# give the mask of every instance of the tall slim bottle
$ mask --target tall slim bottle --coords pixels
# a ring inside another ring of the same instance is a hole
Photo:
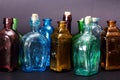
[[[78,22],[77,20],[78,26],[78,33],[74,35],[73,34],[72,41],[76,41],[74,40],[78,39],[79,36],[83,33],[83,29],[84,19],[82,17]]]
[[[0,69],[3,69],[8,71],[12,71],[18,68],[18,62],[19,48],[19,38],[18,34],[15,33],[18,33],[13,30],[12,29],[13,22],[13,18],[4,18],[3,21],[4,27],[0,32]]]
[[[71,70],[71,57],[70,59],[71,53],[70,55],[71,51],[71,39],[72,37],[69,31],[66,26],[66,22],[64,21],[59,21],[58,23],[58,27],[56,28],[54,32],[51,36],[52,40],[51,55],[50,59],[51,63],[50,65],[50,69],[54,71],[61,72],[64,70]]]
[[[53,33],[54,29],[52,25],[51,24],[52,19],[48,18],[44,18],[46,19],[43,19],[43,25],[39,30],[39,32],[47,38],[48,42],[48,56],[47,60],[48,58],[47,62],[47,66],[50,66],[50,59],[51,45],[51,34]]]
[[[100,56],[100,49],[99,40],[92,34],[92,30],[91,27],[92,29],[91,22],[91,17],[85,17],[84,31],[82,35],[78,38],[78,42],[77,40],[76,43],[73,44],[73,57],[74,67],[74,71],[76,75],[88,76],[93,75],[97,73],[98,73],[99,68]]]
[[[65,11],[63,15],[63,20],[67,22],[67,26],[66,26],[71,34],[71,25],[72,19],[72,15],[70,11]]]
[[[13,18],[13,22],[12,29],[16,31],[19,36],[20,41],[21,41],[22,35],[18,30],[17,28],[18,26],[18,19],[17,18]],[[18,61],[18,62],[20,66],[20,57]]]
[[[48,48],[47,39],[42,35],[38,32],[38,27],[39,29],[40,22],[38,14],[32,14],[32,16],[30,20],[30,23],[32,31],[24,35],[22,38],[21,47],[22,45],[21,50],[20,58],[22,70],[26,72],[39,71],[41,72],[46,70],[46,65],[48,53]]]
[[[112,20],[108,21],[107,22],[109,27],[108,28],[106,35],[106,58],[105,63],[106,61],[105,66],[105,70],[109,70],[120,69],[120,57],[119,59],[120,55],[120,32],[118,28],[116,26],[116,21]]]
[[[22,38],[22,34],[20,32],[19,33],[17,29],[18,25],[18,19],[17,18],[13,18],[13,24],[12,29],[16,31],[19,35],[20,38]]]

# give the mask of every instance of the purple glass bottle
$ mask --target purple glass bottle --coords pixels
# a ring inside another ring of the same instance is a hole
[[[19,37],[17,33],[13,30],[12,29],[13,22],[13,18],[4,18],[3,21],[4,27],[0,32],[0,70],[11,71],[12,71],[18,68],[18,62],[19,48]]]

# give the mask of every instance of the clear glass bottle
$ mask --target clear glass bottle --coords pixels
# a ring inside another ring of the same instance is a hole
[[[54,29],[52,25],[51,24],[52,19],[48,18],[44,18],[46,19],[43,19],[43,25],[39,30],[40,33],[45,36],[48,40],[48,50],[49,48],[48,52],[49,50],[48,55],[48,57],[47,60],[48,58],[47,62],[47,66],[50,66],[50,58],[51,44],[51,34],[53,33]]]
[[[99,68],[100,56],[100,49],[99,40],[92,34],[92,30],[91,27],[92,29],[91,22],[91,17],[89,16],[90,17],[85,17],[85,23],[83,27],[84,27],[84,31],[82,35],[78,38],[78,42],[77,40],[75,44],[74,42],[72,49],[73,47],[73,59],[74,67],[74,71],[76,75],[88,76],[98,73]]]
[[[116,21],[112,20],[108,21],[107,20],[108,26],[108,27],[106,35],[106,58],[105,63],[106,61],[105,66],[105,70],[109,70],[120,69],[120,57],[119,59],[120,55],[120,32],[118,28],[116,26]]]
[[[48,53],[48,46],[47,39],[42,35],[38,32],[38,27],[39,29],[40,22],[38,14],[32,14],[32,16],[30,20],[30,23],[32,31],[24,35],[22,38],[21,47],[22,45],[21,51],[20,58],[22,70],[26,72],[39,71],[41,72],[46,70],[46,65]]]
[[[13,18],[4,18],[3,21],[4,27],[0,32],[0,70],[12,71],[18,68],[18,62],[19,48],[19,37],[17,33],[16,35],[16,31],[12,30],[13,20]]]
[[[99,40],[100,38],[100,36],[102,31],[102,27],[99,25],[98,24],[99,18],[95,17],[92,17],[92,32]]]
[[[72,19],[72,15],[70,11],[65,11],[63,15],[63,21],[66,21],[67,23],[67,27],[70,33],[71,33],[71,25]]]
[[[56,28],[54,32],[51,36],[52,40],[51,55],[50,59],[51,63],[50,65],[50,69],[57,72],[61,72],[65,70],[71,70],[71,57],[70,59],[71,55],[71,39],[72,37],[69,31],[66,26],[66,22],[64,21],[59,21],[58,23],[58,27]]]

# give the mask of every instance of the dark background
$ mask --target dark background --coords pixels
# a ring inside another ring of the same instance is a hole
[[[120,0],[0,0],[0,30],[3,27],[2,20],[3,17],[15,17],[19,19],[18,30],[22,33],[24,34],[30,31],[29,22],[30,17],[32,13],[38,13],[40,17],[41,21],[41,26],[42,24],[42,19],[45,18],[52,18],[52,25],[55,27],[57,27],[57,21],[61,20],[63,15],[64,11],[71,11],[73,17],[72,24],[72,34],[76,33],[78,32],[78,28],[77,21],[83,17],[88,16],[99,17],[100,19],[99,24],[103,27],[107,25],[106,21],[112,19],[116,20],[117,22],[117,26],[119,26],[120,24]]]
[[[57,27],[57,21],[61,20],[63,15],[64,11],[71,11],[73,17],[72,24],[72,34],[74,34],[78,32],[78,28],[77,21],[83,17],[90,15],[91,16],[100,18],[99,24],[103,27],[107,25],[106,22],[108,20],[113,19],[117,21],[117,25],[119,28],[120,24],[120,0],[0,0],[0,29],[4,28],[3,27],[3,20],[2,22],[3,17],[15,17],[19,19],[18,30],[22,33],[24,34],[30,31],[29,22],[30,17],[32,13],[38,13],[40,17],[41,21],[41,26],[42,24],[42,19],[45,18],[52,18],[52,25],[55,27]],[[6,72],[0,72],[0,80],[120,80],[120,71],[102,71],[100,70],[99,74],[93,76],[87,77],[78,76],[74,75],[73,71],[68,72],[64,73],[59,73],[53,72],[49,70],[46,71],[41,73],[40,72],[26,73],[23,72],[18,70],[19,71],[11,72],[12,73]]]

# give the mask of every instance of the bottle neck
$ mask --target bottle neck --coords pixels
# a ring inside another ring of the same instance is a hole
[[[43,26],[47,26],[51,25],[51,21],[45,20]]]
[[[4,28],[11,29],[12,29],[12,24],[4,24]]]
[[[30,23],[32,31],[33,32],[38,32],[39,27],[40,23],[40,21],[39,20],[33,21],[31,19]]]
[[[88,34],[92,34],[91,29],[91,24],[85,24],[84,29],[84,33]]]

